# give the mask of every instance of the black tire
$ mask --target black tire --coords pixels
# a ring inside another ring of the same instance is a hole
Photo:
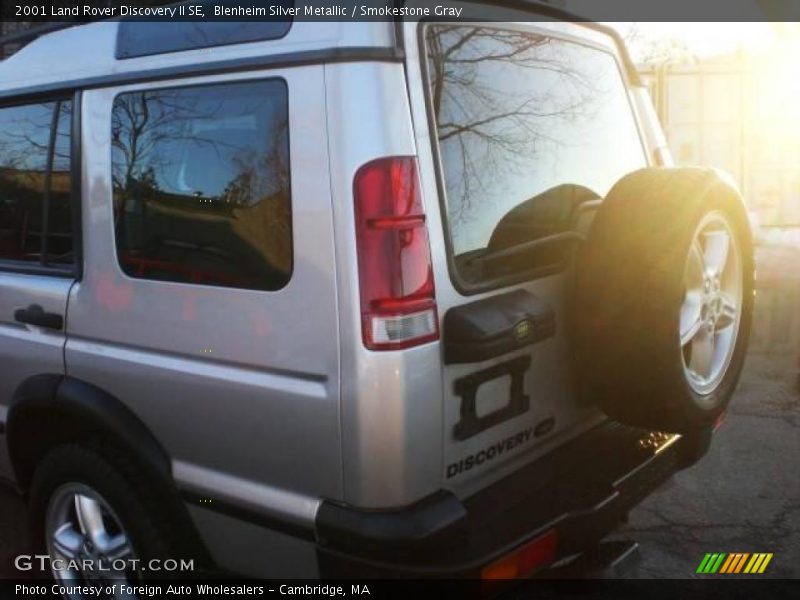
[[[695,168],[653,168],[633,172],[616,183],[597,213],[586,240],[577,254],[572,326],[576,345],[578,371],[590,394],[611,418],[636,426],[663,431],[685,433],[709,428],[727,407],[743,366],[749,334],[753,303],[754,269],[751,233],[744,204],[738,191],[715,170]],[[741,250],[742,294],[738,335],[728,367],[714,390],[700,395],[690,384],[684,368],[679,332],[681,307],[685,293],[684,268],[700,220],[713,211],[722,211]]]
[[[45,548],[45,523],[48,504],[55,491],[64,484],[74,483],[86,485],[98,492],[119,518],[132,543],[137,558],[145,565],[152,559],[182,558],[195,559],[197,564],[202,563],[202,555],[187,552],[187,538],[181,530],[182,517],[175,512],[175,503],[161,483],[155,481],[128,455],[113,445],[99,441],[58,446],[48,453],[36,468],[30,490],[30,510],[31,526],[38,546]],[[159,572],[137,574],[137,578],[145,579],[159,576]],[[169,573],[165,576],[181,578],[189,573]]]

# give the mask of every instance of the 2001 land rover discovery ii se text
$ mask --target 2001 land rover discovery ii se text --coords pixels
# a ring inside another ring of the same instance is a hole
[[[474,577],[524,577],[595,545],[653,488],[703,455],[738,380],[750,327],[754,272],[750,230],[740,193],[714,169],[673,168],[645,90],[613,30],[551,18],[525,23],[532,11],[553,10],[524,1],[494,11],[503,22],[203,23],[203,36],[188,35],[185,25],[108,20],[41,35],[0,64],[0,473],[26,495],[38,537],[51,556],[112,558],[195,557],[223,570],[259,577],[323,577],[351,574]],[[143,575],[123,569],[112,576],[134,582]],[[464,12],[480,11],[480,3],[464,2]],[[56,571],[56,578],[93,576]]]

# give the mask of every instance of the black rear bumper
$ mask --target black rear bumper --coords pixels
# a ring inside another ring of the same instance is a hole
[[[556,560],[584,551],[612,531],[625,517],[628,511],[685,464],[687,440],[679,436],[643,431],[608,421],[462,502],[447,492],[441,492],[405,509],[393,511],[360,511],[324,502],[317,519],[318,553],[322,575],[338,577],[478,577],[482,567],[546,532],[555,529],[558,537]]]

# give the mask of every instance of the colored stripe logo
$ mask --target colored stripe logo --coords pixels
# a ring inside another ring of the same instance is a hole
[[[765,572],[767,566],[773,557],[773,553],[706,553],[696,571],[699,574],[760,574]]]

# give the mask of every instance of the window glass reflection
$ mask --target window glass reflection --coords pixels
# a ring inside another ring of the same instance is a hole
[[[292,268],[291,216],[289,183],[288,102],[285,82],[276,80],[147,91],[119,95],[114,103],[112,129],[112,157],[116,240],[120,262],[125,272],[135,277],[266,290],[275,290],[287,284]]]
[[[578,205],[603,197],[621,176],[646,164],[624,83],[614,58],[605,51],[524,31],[455,25],[431,25],[426,32],[430,92],[446,189],[448,219],[457,267],[465,279],[480,279],[488,274],[468,268],[470,261],[483,253],[568,231],[573,227]],[[545,263],[557,259],[552,251],[538,256]]]
[[[46,263],[73,263],[71,195],[70,140],[71,104],[68,100],[4,108],[0,110],[0,259]],[[45,203],[49,221],[45,223]],[[52,168],[48,174],[48,163]],[[54,137],[51,147],[51,133]]]

